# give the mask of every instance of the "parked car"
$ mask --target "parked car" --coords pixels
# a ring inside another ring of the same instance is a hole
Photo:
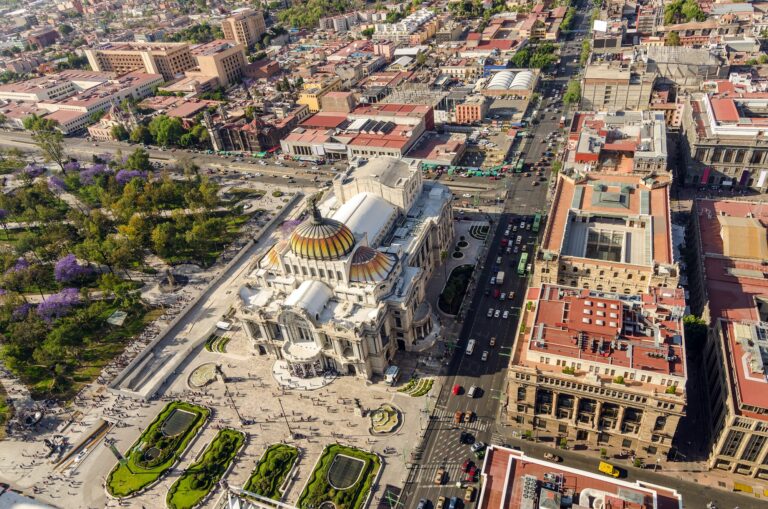
[[[453,396],[454,395],[459,395],[461,392],[462,388],[459,384],[455,384],[452,389]]]
[[[492,317],[494,313],[494,309],[493,308],[489,308],[487,314],[487,318],[491,318]]]
[[[547,453],[544,453],[544,459],[554,462],[562,462],[562,457],[558,456],[549,452],[545,452]]]
[[[444,477],[446,472],[444,467],[440,467],[436,472],[434,482],[438,485],[442,485]]]
[[[422,498],[421,500],[420,498],[418,505],[417,504],[417,509],[427,509],[429,504],[428,500]]]
[[[470,468],[474,466],[474,462],[470,459],[466,459],[462,466],[462,472],[468,472]]]
[[[475,488],[474,486],[471,486],[467,487],[465,492],[464,499],[467,502],[472,502],[474,498],[475,494]]]
[[[484,449],[486,446],[483,442],[477,441],[471,445],[470,449],[473,453]]]
[[[459,509],[459,504],[460,502],[458,497],[451,497],[448,504],[448,509]]]
[[[492,347],[494,347],[496,343],[496,337],[491,337],[489,342],[489,346]]]
[[[471,423],[474,417],[474,412],[469,410],[465,412],[464,413],[463,418],[463,422],[466,423]]]
[[[446,503],[446,498],[443,496],[439,496],[437,500],[437,502],[435,506],[435,509],[444,509],[445,501]]]
[[[486,350],[482,352],[481,359],[483,361],[487,361],[489,354],[490,353]],[[505,311],[505,315],[509,312]],[[506,316],[505,317],[506,319]]]
[[[494,318],[499,318],[501,313],[501,311],[500,309],[496,309],[494,312]]]
[[[460,411],[456,411],[454,415],[454,424],[460,424],[462,421],[463,417],[463,413]]]
[[[503,315],[502,314],[503,319],[508,319],[509,317],[509,312],[508,310],[504,310]]]

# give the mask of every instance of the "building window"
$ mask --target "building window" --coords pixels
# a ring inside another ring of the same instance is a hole
[[[750,438],[748,441],[741,458],[743,460],[752,462],[757,461],[759,455],[768,437],[754,434]]]
[[[622,447],[625,448],[631,448],[632,444],[632,440],[630,439],[623,439],[622,442]]]
[[[743,439],[744,433],[739,431],[731,430],[728,435],[720,451],[721,455],[733,457],[736,453]]]

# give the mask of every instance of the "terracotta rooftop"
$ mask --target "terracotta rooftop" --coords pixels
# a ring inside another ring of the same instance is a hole
[[[615,294],[544,284],[527,324],[529,332],[524,341],[519,341],[520,360],[539,364],[541,355],[554,355],[584,362],[598,363],[615,368],[624,368],[662,375],[686,376],[682,324],[685,303],[683,289],[653,288],[650,294],[641,296],[619,296]]]
[[[603,502],[603,507],[614,509],[683,509],[682,496],[674,489],[639,481],[631,482],[607,477],[598,473],[573,468],[526,456],[524,452],[491,445],[487,452],[481,472],[483,481],[478,503],[478,509],[522,509],[526,507],[560,507],[562,501],[568,497],[583,507],[597,507],[598,500]],[[536,505],[533,500],[528,506],[526,498],[533,498],[540,502],[545,501],[551,505]]]

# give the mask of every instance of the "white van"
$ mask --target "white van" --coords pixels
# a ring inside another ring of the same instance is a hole
[[[475,339],[470,339],[468,342],[465,352],[467,356],[472,355],[476,343]]]
[[[473,385],[474,386],[471,386],[467,393],[467,396],[471,398],[474,398],[477,391],[477,387]]]

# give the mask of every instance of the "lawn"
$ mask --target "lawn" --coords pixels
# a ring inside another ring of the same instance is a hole
[[[321,457],[312,473],[298,501],[297,507],[301,509],[313,507],[319,507],[322,502],[331,501],[339,509],[360,509],[363,505],[374,480],[381,466],[381,460],[375,454],[359,449],[335,444],[326,447]],[[335,457],[340,454],[365,461],[360,477],[353,485],[346,489],[338,490],[329,485],[328,474]]]
[[[216,334],[211,334],[206,341],[205,345],[205,349],[210,352],[222,353],[226,353],[226,346],[230,339],[225,336],[220,336]]]
[[[262,457],[259,461],[243,489],[256,494],[276,500],[280,500],[282,495],[280,488],[298,458],[299,450],[292,446],[284,444],[273,444],[267,449]]]
[[[139,491],[155,481],[174,465],[189,443],[209,417],[209,409],[181,401],[176,401],[170,403],[163,409],[126,454],[127,462],[116,466],[109,475],[107,479],[107,489],[110,494],[116,497],[124,497]],[[162,427],[168,417],[177,410],[195,413],[197,417],[185,431],[174,437],[170,437],[163,434]],[[145,453],[151,449],[159,451],[159,455],[149,459]]]
[[[167,506],[171,509],[189,509],[200,503],[219,481],[237,454],[245,439],[245,433],[231,429],[222,429],[208,446],[199,460],[191,465],[174,483],[169,490],[166,499]]]
[[[448,314],[454,315],[458,314],[460,307],[465,295],[472,274],[474,270],[474,265],[460,265],[453,269],[439,297],[438,304],[441,311]]]

